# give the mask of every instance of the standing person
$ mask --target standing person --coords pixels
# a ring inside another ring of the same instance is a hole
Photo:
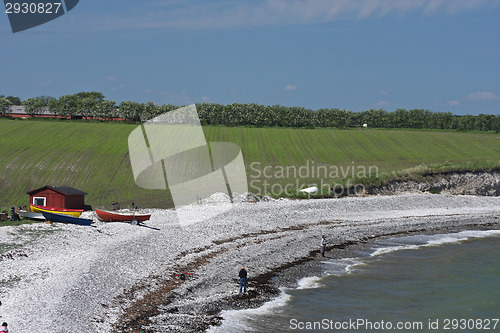
[[[8,327],[7,329],[8,324],[5,322],[3,322],[2,325],[2,330],[1,328],[0,333],[8,333]]]
[[[244,267],[241,267],[241,269],[239,273],[240,283],[240,290],[239,292],[241,293],[244,286],[244,291],[246,294],[247,282],[247,272]]]
[[[11,221],[20,221],[20,218],[16,211],[14,206],[12,207],[11,208],[11,212],[10,210],[11,217]]]
[[[328,242],[326,239],[326,238],[323,234],[321,242],[321,247],[320,251],[323,257],[325,257],[326,246]]]

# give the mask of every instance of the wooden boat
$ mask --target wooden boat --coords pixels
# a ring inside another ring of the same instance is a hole
[[[79,217],[83,211],[83,209],[70,209],[51,207],[45,206],[41,206],[30,204],[30,206],[31,212],[38,213],[48,212],[50,213],[63,214],[70,215],[75,217]]]
[[[49,212],[42,211],[42,213],[46,220],[51,222],[55,222],[70,223],[80,225],[90,226],[93,221],[90,219],[85,219],[64,214],[53,213]]]
[[[26,219],[30,219],[34,220],[43,221],[45,220],[45,217],[40,213],[29,212],[24,210],[16,210],[18,214],[22,217]]]
[[[129,222],[135,220],[139,222],[146,221],[150,219],[151,214],[141,214],[134,212],[114,212],[103,210],[96,209],[95,211],[97,216],[99,220],[106,222]]]

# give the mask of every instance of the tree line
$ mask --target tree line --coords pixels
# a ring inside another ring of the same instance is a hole
[[[500,115],[483,114],[477,115],[455,115],[449,112],[438,112],[422,109],[398,109],[391,112],[381,109],[372,109],[365,111],[357,112],[335,108],[324,108],[313,110],[301,107],[289,107],[278,105],[268,106],[250,103],[244,104],[237,103],[225,105],[213,103],[200,103],[196,105],[202,125],[248,126],[263,127],[285,127],[308,128],[325,127],[348,128],[365,126],[376,128],[450,129],[461,130],[500,131]],[[59,99],[45,96],[30,98],[22,101],[17,97],[0,95],[0,116],[7,115],[10,107],[14,105],[22,105],[29,116],[37,116],[45,112],[57,116],[68,118],[88,118],[105,120],[122,119],[135,122],[143,122],[179,107],[171,104],[157,105],[153,102],[139,103],[131,101],[123,101],[118,104],[112,100],[106,100],[104,95],[99,92],[81,92],[70,95],[63,95]]]

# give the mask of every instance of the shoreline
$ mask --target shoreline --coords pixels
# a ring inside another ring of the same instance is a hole
[[[458,255],[462,253],[462,248],[466,251],[479,242],[489,242],[490,246],[495,243],[495,251],[499,248],[497,242],[500,236],[500,225],[495,222],[494,228],[477,225],[461,228],[455,228],[424,233],[418,232],[386,237],[375,238],[364,244],[355,244],[347,247],[346,251],[358,254],[354,256],[334,256],[326,259],[342,259],[328,262],[322,258],[303,264],[305,269],[299,266],[286,271],[300,279],[298,285],[293,283],[289,287],[280,288],[279,292],[269,301],[256,308],[244,308],[237,310],[223,311],[222,315],[224,319],[221,325],[209,328],[206,332],[213,333],[225,333],[239,331],[261,331],[266,326],[262,322],[271,321],[267,324],[272,326],[274,331],[287,331],[285,322],[298,315],[297,311],[301,311],[297,304],[308,307],[307,300],[303,295],[304,291],[312,297],[311,304],[317,304],[325,301],[323,294],[329,291],[324,286],[345,285],[346,279],[357,280],[367,271],[372,272],[378,261],[384,262],[386,255],[390,258],[406,256],[413,258],[421,258],[425,261],[425,253],[433,252],[435,255],[447,251],[451,247],[455,249],[454,254]],[[336,294],[342,298],[345,294],[350,295],[349,289],[339,289]],[[409,302],[401,307],[401,312],[405,309],[411,309],[418,305]],[[273,316],[279,317],[279,324],[274,324]],[[324,314],[329,312],[328,308],[318,309]],[[312,307],[307,309],[309,314],[316,312]],[[349,278],[353,265],[355,274]],[[300,301],[293,301],[294,296],[299,297]],[[365,270],[364,263],[372,267]],[[399,252],[408,252],[408,254],[393,254]],[[302,317],[301,321],[312,319]],[[382,277],[378,275],[377,284]],[[314,323],[320,318],[326,317],[316,317]],[[482,257],[475,258],[481,262]],[[395,273],[388,272],[389,277]],[[289,311],[294,312],[295,316],[291,315]],[[481,269],[475,273],[480,275]],[[312,267],[312,272],[306,269]],[[290,301],[293,305],[286,304]],[[361,311],[357,310],[358,316]]]
[[[236,310],[255,309],[267,303],[276,300],[282,293],[281,288],[294,289],[298,287],[298,282],[304,278],[324,276],[323,262],[330,259],[340,259],[358,257],[355,253],[368,250],[377,241],[385,239],[398,238],[416,235],[426,235],[449,234],[473,230],[500,230],[500,220],[492,216],[491,221],[483,223],[468,222],[459,226],[446,226],[428,229],[420,229],[369,236],[356,241],[349,241],[328,246],[324,259],[319,254],[319,249],[311,251],[308,256],[292,262],[288,262],[277,268],[250,279],[247,295],[239,295],[234,293],[218,301],[216,306],[211,306],[204,315],[210,316],[209,320],[194,327],[182,327],[186,332],[197,332],[208,331],[212,333],[218,332],[217,328],[225,319],[221,316],[221,312],[227,310]]]
[[[168,326],[161,326],[166,322],[173,322],[187,332],[205,331],[212,326],[218,326],[221,322],[220,311],[225,310],[234,310],[258,307],[280,295],[279,287],[295,287],[300,278],[310,276],[314,274],[321,274],[319,247],[314,246],[305,256],[289,261],[283,261],[279,266],[249,278],[249,291],[247,295],[239,296],[237,292],[237,279],[234,279],[233,288],[226,294],[210,299],[210,303],[199,304],[200,299],[193,298],[193,304],[186,304],[184,297],[188,297],[200,290],[193,290],[197,286],[191,286],[188,293],[179,292],[178,296],[163,307],[159,320],[154,324],[147,326],[151,329],[145,332],[158,332]],[[410,222],[401,223],[400,217],[392,219],[399,225],[400,231],[394,231],[394,225],[381,229],[378,233],[371,233],[371,229],[364,226],[356,236],[338,238],[335,243],[330,242],[327,252],[331,254],[334,249],[336,258],[349,257],[355,251],[371,245],[375,240],[418,234],[432,234],[456,232],[465,230],[484,229],[500,229],[500,220],[496,216],[482,216],[453,214],[449,215],[427,216],[408,218]],[[349,224],[353,221],[344,221],[339,220],[331,222],[321,221],[316,224],[326,228],[335,228],[337,224],[342,223]],[[321,237],[318,231],[316,237],[310,241],[315,242]],[[189,319],[179,321],[176,317],[184,317]],[[382,222],[374,221],[374,228]],[[417,226],[409,230],[406,228],[414,224]],[[301,232],[300,227],[294,231]]]
[[[444,233],[475,228],[500,229],[500,198],[419,194],[408,195],[295,201],[287,200],[254,204],[243,204],[214,218],[185,227],[177,225],[174,211],[154,210],[151,221],[141,228],[122,223],[96,223],[94,228],[59,225],[30,225],[2,230],[2,238],[10,244],[23,243],[22,247],[4,251],[0,257],[4,268],[0,273],[0,280],[5,283],[0,290],[2,318],[16,331],[29,331],[41,325],[49,325],[69,332],[86,325],[103,332],[130,332],[139,327],[148,332],[198,332],[220,323],[220,310],[256,307],[276,297],[280,286],[293,287],[300,278],[320,271],[319,240],[324,233],[329,241],[327,256],[345,257],[378,239],[420,233]],[[237,272],[244,265],[249,273],[249,293],[245,296],[239,297]],[[179,279],[179,273],[187,273],[184,281]],[[39,238],[28,238],[42,233]]]

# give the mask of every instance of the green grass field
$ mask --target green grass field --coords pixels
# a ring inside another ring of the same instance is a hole
[[[236,143],[241,147],[247,169],[249,187],[252,192],[262,192],[266,180],[268,192],[274,184],[273,193],[289,184],[288,190],[323,182],[331,184],[342,183],[349,178],[367,178],[372,182],[392,176],[391,172],[414,168],[409,172],[446,171],[469,169],[485,169],[500,166],[500,135],[491,133],[364,129],[316,129],[217,127],[204,127],[207,142],[224,141]],[[116,200],[125,206],[133,201],[141,207],[166,207],[170,205],[168,190],[144,190],[135,185],[128,154],[128,134],[139,125],[120,123],[101,123],[93,122],[14,120],[0,119],[0,147],[2,154],[0,161],[0,205],[3,209],[11,206],[28,204],[27,191],[46,185],[72,186],[89,193],[85,202],[95,207],[107,205]]]

